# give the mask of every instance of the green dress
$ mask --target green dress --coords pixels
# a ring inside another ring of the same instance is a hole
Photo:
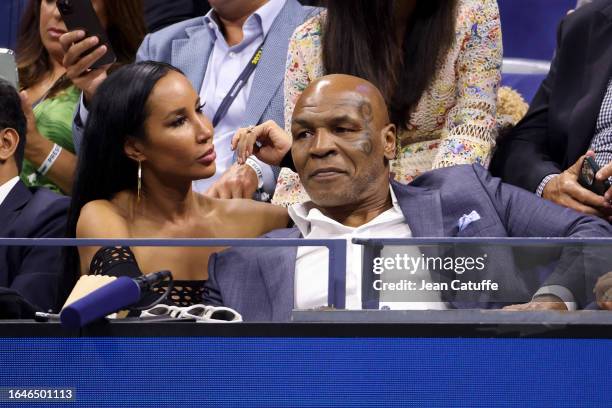
[[[37,127],[42,136],[57,144],[68,151],[75,153],[74,144],[72,136],[72,128],[73,118],[80,95],[80,90],[74,86],[70,86],[57,94],[51,98],[48,98],[37,104],[33,110],[36,119]],[[35,171],[39,168],[27,160],[24,160],[22,171],[20,176],[22,181],[28,186],[41,186],[49,188],[59,193],[63,193],[59,187],[46,177],[40,175]]]

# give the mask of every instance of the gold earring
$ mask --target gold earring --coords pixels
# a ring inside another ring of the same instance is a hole
[[[138,174],[137,185],[137,203],[139,203],[141,198],[142,182],[142,167],[140,159],[138,162],[138,171],[137,176]]]

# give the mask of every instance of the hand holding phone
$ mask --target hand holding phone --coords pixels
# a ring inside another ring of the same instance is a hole
[[[112,50],[95,12],[89,0],[58,0],[57,4],[67,26],[70,31],[62,35],[59,40],[64,50],[64,57],[62,63],[66,70],[66,74],[73,84],[82,90],[86,104],[93,96],[97,88],[106,78],[108,69],[115,60],[115,55]],[[85,13],[90,17],[78,17]],[[90,21],[84,24],[80,21]],[[90,10],[85,12],[81,10]]]
[[[542,197],[552,202],[588,215],[593,215],[608,220],[612,217],[612,206],[603,196],[593,192],[589,187],[585,187],[580,179],[585,177],[581,175],[583,166],[586,158],[592,155],[590,152],[586,155],[579,157],[573,165],[548,181],[544,188]],[[593,173],[593,179],[595,179],[596,173]],[[588,185],[593,184],[587,182]]]
[[[593,157],[587,156],[584,160],[581,169],[578,180],[581,185],[585,188],[589,190],[598,195],[602,196],[611,188],[611,184],[609,180],[600,181],[596,179],[595,175],[599,172],[600,168],[595,161]]]
[[[94,45],[82,54],[83,56],[94,51],[94,47],[104,45],[107,49],[106,53],[94,62],[89,68],[96,69],[108,64],[113,64],[116,60],[116,56],[112,48],[105,31],[90,0],[57,0],[57,7],[68,30],[73,31],[81,30],[85,32],[85,37],[98,37],[98,43]]]

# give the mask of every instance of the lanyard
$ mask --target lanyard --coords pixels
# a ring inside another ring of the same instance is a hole
[[[264,40],[253,55],[247,65],[222,101],[213,118],[213,127],[216,127],[219,122],[225,117],[230,107],[235,100],[239,92],[246,84],[248,80],[253,73],[260,62],[265,41],[265,37]]]

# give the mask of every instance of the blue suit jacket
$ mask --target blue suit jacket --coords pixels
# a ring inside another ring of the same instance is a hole
[[[271,119],[284,128],[284,79],[289,40],[295,29],[316,12],[315,8],[301,6],[297,0],[287,0],[271,27],[262,52],[262,58],[255,72],[248,102],[247,113],[241,127],[265,122]],[[202,86],[208,63],[214,47],[214,41],[203,17],[197,17],[170,26],[146,36],[137,53],[136,60],[141,61],[151,60],[169,63],[183,71],[198,92]],[[73,136],[77,152],[80,148],[83,129],[78,122],[77,115],[73,129]]]
[[[407,186],[393,182],[392,186],[405,217],[414,237],[612,237],[612,226],[598,219],[586,216],[543,200],[524,190],[503,183],[478,165],[464,165],[428,172]],[[227,306],[238,310],[246,320],[269,321],[288,321],[294,304],[294,278],[297,247],[283,248],[236,248],[211,256],[209,263],[209,277],[205,291],[205,303]],[[503,290],[496,295],[488,294],[478,299],[469,298],[472,294],[456,294],[451,304],[456,307],[474,307],[476,303],[496,307],[509,298],[529,300],[541,282],[517,279],[512,252],[509,248],[500,248],[493,256],[489,256],[488,269]],[[587,283],[581,274],[572,274],[571,264],[548,277],[546,285],[560,285],[571,289],[581,306],[589,302],[582,295],[592,289],[595,277]],[[264,236],[270,238],[297,238],[301,236],[296,228],[275,231]],[[482,218],[460,231],[457,220],[476,210]]]
[[[283,85],[289,40],[297,26],[303,23],[309,16],[313,15],[314,9],[302,6],[295,0],[288,0],[276,18],[271,28],[263,49],[262,58],[254,74],[253,83],[248,102],[248,112],[244,119],[243,127],[273,119],[280,126],[284,126],[284,90]],[[202,86],[209,59],[214,47],[213,39],[203,17],[198,17],[171,26],[145,37],[136,57],[137,61],[153,60],[167,62],[182,70],[197,91]]]
[[[54,308],[64,300],[59,298],[61,285],[71,283],[69,279],[64,279],[63,266],[61,256],[61,248],[53,247],[12,247],[0,246],[0,287],[7,287],[17,291],[33,304],[45,311]],[[7,238],[65,238],[66,217],[70,201],[68,197],[61,196],[43,188],[28,189],[21,181],[16,184],[0,207],[0,237]]]

